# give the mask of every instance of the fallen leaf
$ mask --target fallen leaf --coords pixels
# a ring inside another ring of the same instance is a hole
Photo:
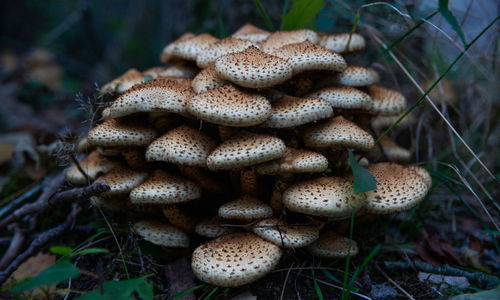
[[[451,300],[495,300],[500,299],[500,284],[498,287],[492,290],[483,291],[473,294],[465,294],[452,297]]]

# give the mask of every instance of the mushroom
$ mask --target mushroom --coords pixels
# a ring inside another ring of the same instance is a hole
[[[92,129],[88,134],[88,143],[95,146],[110,147],[148,146],[157,136],[157,134],[154,129],[146,125],[144,125],[138,122],[130,122],[123,120],[113,119],[109,119]]]
[[[284,248],[298,248],[306,246],[318,239],[319,235],[319,229],[315,226],[301,224],[303,225],[289,225],[284,221],[277,219],[264,219],[255,224],[252,228],[254,233],[264,239]]]
[[[107,158],[102,156],[96,151],[93,151],[78,163],[83,171],[84,171],[88,178],[82,173],[76,165],[75,165],[68,170],[65,175],[67,180],[71,183],[77,185],[85,185],[89,183],[88,180],[93,181],[99,176],[108,172],[115,167],[117,163]]]
[[[251,46],[255,46],[254,42],[233,37],[228,37],[211,44],[207,50],[202,52],[197,56],[196,61],[198,67],[202,68],[206,68],[218,58],[225,55],[242,51]]]
[[[113,92],[115,91],[119,93],[123,93],[124,92],[133,86],[140,83],[144,81],[144,76],[141,72],[134,68],[131,68],[119,77],[104,85],[101,89],[101,91],[106,92]]]
[[[265,40],[261,42],[261,49],[266,52],[270,53],[279,48],[285,45],[304,42],[304,41],[308,41],[315,44],[319,42],[319,37],[317,33],[309,29],[297,29],[299,30],[283,31],[277,31],[268,36]]]
[[[257,173],[270,175],[284,173],[309,173],[307,172],[319,173],[324,172],[328,167],[328,161],[326,157],[319,153],[307,150],[300,150],[287,147],[284,154],[280,159],[264,163],[255,167]]]
[[[232,34],[232,37],[240,39],[249,41],[255,43],[260,42],[266,39],[270,34],[269,32],[261,29],[251,24],[247,23]]]
[[[265,203],[255,198],[248,195],[245,195],[237,199],[229,202],[219,207],[218,214],[221,217],[227,219],[234,219],[243,220],[247,221],[255,219],[267,218],[271,217],[273,213],[271,207]]]
[[[96,179],[96,182],[102,182],[107,184],[110,188],[110,190],[99,195],[103,196],[107,196],[121,194],[127,194],[135,187],[139,185],[147,179],[148,173],[135,170],[119,165],[114,168],[106,174]]]
[[[205,237],[212,238],[220,237],[220,236],[234,232],[233,228],[226,226],[222,226],[221,223],[222,222],[221,218],[217,216],[209,219],[198,222],[195,227],[195,232],[200,235]]]
[[[229,85],[229,82],[219,77],[216,72],[213,64],[210,65],[198,73],[194,78],[191,84],[192,88],[195,93],[200,94],[217,88],[222,86]]]
[[[185,248],[189,247],[189,238],[187,234],[180,230],[168,224],[162,222],[156,221],[139,221],[134,224],[133,228],[135,232],[147,241],[152,243],[158,245],[171,248]]]
[[[161,55],[161,62],[166,63],[178,59],[182,59],[190,61],[196,61],[197,56],[204,51],[205,51],[213,44],[219,40],[208,33],[198,35],[194,36],[188,35],[183,36],[166,47],[163,51]]]
[[[373,102],[369,95],[362,91],[352,87],[346,86],[330,86],[308,94],[304,97],[315,97],[326,100],[330,103],[333,108],[352,109],[370,110],[372,108]]]
[[[343,53],[363,50],[365,47],[365,40],[360,34],[354,33],[341,33],[337,34],[320,34],[320,36],[318,44],[328,49],[339,53]]]
[[[319,238],[313,243],[306,248],[312,255],[320,257],[331,258],[344,258],[350,256],[355,256],[359,253],[359,249],[356,242],[340,235],[334,231],[327,231],[329,232],[322,233]]]

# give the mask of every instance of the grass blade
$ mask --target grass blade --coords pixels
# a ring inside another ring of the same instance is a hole
[[[314,270],[311,270],[313,279],[313,283],[316,294],[317,295],[319,300],[323,300],[324,298],[319,285],[315,277],[315,273]]]
[[[449,1],[447,0],[439,0],[439,12],[453,29],[458,34],[464,45],[464,47],[467,47],[467,42],[466,42],[464,34],[456,18],[449,9]]]
[[[261,0],[253,0],[254,4],[256,5],[266,24],[271,31],[275,31],[275,28],[266,12],[265,11],[260,1]]]
[[[351,217],[349,235],[349,244],[348,255],[346,260],[345,271],[343,280],[342,299],[343,300],[347,300],[351,291],[350,287],[347,283],[349,274],[348,275],[349,270],[350,258],[350,254],[352,239],[354,224],[354,211],[351,212]]]
[[[206,296],[202,299],[205,300],[206,300],[210,299],[213,294],[215,294],[215,293],[218,289],[220,287],[216,287],[214,288],[213,288],[211,292]]]
[[[281,26],[282,30],[292,30],[304,28],[307,24],[315,18],[317,14],[324,6],[323,0],[295,0],[290,11],[286,15],[282,17],[282,21]]]
[[[202,284],[201,285],[195,286],[186,290],[180,292],[175,294],[171,297],[168,299],[173,300],[180,299],[189,294],[199,289],[204,287],[206,285]]]
[[[378,253],[382,248],[382,246],[383,245],[379,244],[369,253],[369,255],[365,257],[365,258],[361,264],[354,272],[349,283],[349,286],[352,288],[357,277],[363,270],[366,266]]]

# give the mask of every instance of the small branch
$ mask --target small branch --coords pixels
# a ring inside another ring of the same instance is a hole
[[[3,255],[0,261],[0,270],[4,270],[5,268],[18,254],[20,252],[25,240],[25,235],[23,231],[20,227],[18,223],[14,223],[13,226],[14,231],[14,235],[7,250],[6,251]]]

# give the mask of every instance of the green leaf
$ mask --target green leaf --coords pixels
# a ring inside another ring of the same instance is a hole
[[[195,286],[186,290],[182,291],[178,293],[177,293],[168,299],[174,300],[182,298],[187,295],[205,286],[204,284],[200,284],[202,285]]]
[[[461,28],[457,19],[456,18],[449,9],[449,1],[447,0],[439,0],[439,7],[438,9],[441,14],[448,23],[453,29],[456,33],[457,32],[465,47],[467,46],[467,42],[466,42],[464,34]]]
[[[218,289],[218,287],[214,287],[216,288],[213,288],[211,292],[206,296],[202,299],[205,300],[206,300],[210,299],[213,294],[215,294],[215,293]]]
[[[152,283],[145,282],[145,279],[151,275],[146,276],[129,280],[117,281],[110,281],[104,282],[102,290],[98,289],[85,294],[75,299],[82,300],[116,300],[121,299],[128,300],[137,299],[133,294],[134,290],[136,292],[140,299],[147,300],[152,300],[154,295],[153,294],[153,287]]]
[[[38,275],[20,283],[14,286],[11,291],[16,294],[26,291],[32,290],[39,287],[44,286],[49,286],[74,278],[78,277],[80,273],[79,269],[74,266],[69,260],[69,258],[65,257],[55,262],[55,263],[44,270]]]
[[[105,253],[109,253],[109,250],[102,248],[89,248],[73,253],[72,256],[84,255],[93,254]]]
[[[304,28],[307,24],[315,18],[317,14],[324,6],[323,0],[294,0],[292,6],[290,10],[282,19],[281,30],[292,30]]]
[[[265,11],[260,1],[261,0],[253,0],[254,3],[257,7],[262,16],[263,17],[266,24],[271,31],[275,31],[274,25],[272,23],[269,17]]]
[[[50,252],[56,254],[64,256],[68,256],[72,253],[72,249],[70,247],[62,246],[54,246],[50,248]]]
[[[354,185],[353,192],[358,193],[365,192],[377,189],[377,182],[371,173],[364,168],[360,166],[355,158],[353,153],[349,149],[349,164],[351,168],[353,174],[354,180]]]
[[[483,291],[473,294],[465,294],[456,296],[451,298],[451,300],[477,300],[496,299],[500,299],[500,285],[495,288],[495,289],[491,290]]]
[[[322,292],[318,283],[315,277],[315,273],[314,270],[310,270],[312,271],[313,279],[313,283],[314,287],[317,297],[319,300],[323,300],[324,298]]]

